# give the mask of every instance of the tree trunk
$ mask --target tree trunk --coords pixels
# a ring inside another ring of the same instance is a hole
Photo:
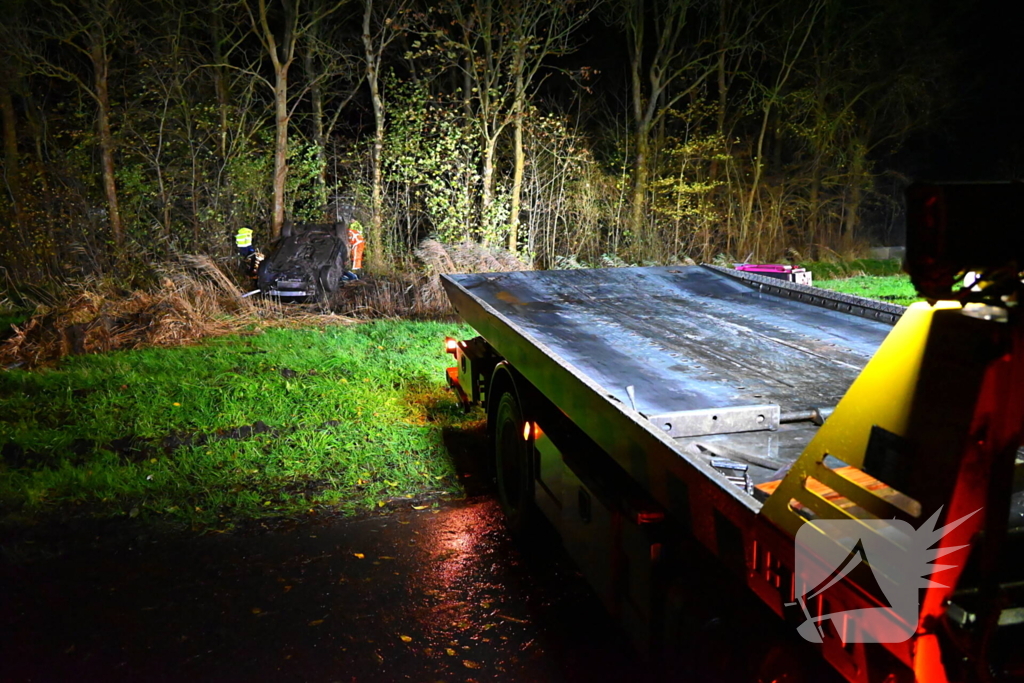
[[[271,58],[275,73],[274,94],[275,116],[274,173],[272,184],[273,190],[270,239],[275,240],[279,237],[285,218],[285,188],[287,177],[288,131],[289,124],[288,103],[288,81],[289,69],[294,57],[295,26],[297,21],[298,8],[296,3],[285,0],[282,3],[284,10],[284,27],[279,47],[274,35],[270,28],[264,0],[260,0],[259,9],[264,45]]]
[[[221,21],[221,5],[217,5],[211,13],[211,40],[213,47],[214,64],[212,70],[219,117],[218,144],[218,150],[222,160],[226,159],[229,124],[229,95],[224,66],[224,60],[221,48],[221,43],[223,39],[223,31]]]
[[[771,101],[764,108],[761,126],[753,160],[753,176],[749,192],[744,203],[738,245],[742,251],[747,252],[749,236],[754,227],[753,222],[753,209],[758,190],[763,168],[762,156],[771,107]],[[737,258],[743,258],[744,254],[737,254]]]
[[[481,237],[481,244],[488,244],[494,227],[492,223],[492,210],[494,199],[494,170],[497,139],[485,140],[483,159],[482,183],[481,226],[483,230]]]
[[[851,160],[850,171],[850,191],[845,212],[841,243],[837,245],[840,249],[844,249],[851,245],[859,223],[859,211],[862,201],[862,185],[865,173],[865,153],[864,146],[856,136],[851,142],[849,155]]]
[[[108,217],[115,246],[119,251],[125,242],[119,207],[115,173],[115,166],[113,153],[114,143],[110,122],[110,106],[108,88],[109,82],[109,57],[102,39],[93,36],[90,54],[94,69],[96,98],[98,103],[98,128],[103,184],[108,206]]]
[[[279,237],[285,216],[285,187],[287,175],[288,135],[288,111],[287,107],[288,85],[288,64],[282,64],[280,68],[276,69],[274,94],[276,135],[275,136],[272,217],[270,235],[272,241]]]
[[[821,155],[816,151],[812,160],[812,174],[809,195],[809,214],[807,219],[806,242],[807,256],[813,259],[816,258],[817,243],[819,239],[821,173]]]
[[[20,161],[17,140],[17,116],[12,103],[11,86],[13,79],[8,68],[0,67],[0,110],[2,110],[2,124],[4,144],[5,179],[11,195],[15,221],[20,224],[22,214],[20,183]]]
[[[366,255],[367,265],[372,269],[380,269],[383,260],[382,239],[382,180],[381,163],[385,126],[385,113],[378,82],[379,74],[380,54],[375,51],[370,32],[373,4],[373,0],[364,0],[363,33],[363,41],[366,54],[366,71],[375,120],[375,134],[371,157],[372,192],[371,197],[371,223],[368,227],[366,238]]]
[[[727,104],[726,55],[725,49],[727,21],[727,0],[720,0],[719,11],[719,42],[718,46],[719,52],[716,67],[718,104],[716,126],[716,132],[719,137],[724,139]],[[717,180],[719,173],[719,160],[715,157],[711,163],[709,174],[712,181]]]
[[[652,246],[646,219],[646,197],[649,174],[649,144],[650,126],[645,120],[637,121],[636,136],[636,152],[634,160],[634,177],[631,213],[631,227],[635,244],[639,247],[638,256],[648,255],[648,251]]]
[[[510,230],[508,241],[508,248],[513,254],[517,253],[521,207],[521,201],[525,161],[523,145],[523,124],[521,107],[514,122],[514,169],[511,202]]]

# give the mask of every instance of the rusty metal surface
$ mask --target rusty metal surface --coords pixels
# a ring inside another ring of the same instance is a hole
[[[509,338],[487,339],[504,356],[509,345],[537,343],[594,381],[617,401],[633,406],[626,388],[633,385],[636,410],[646,415],[732,406],[778,404],[783,410],[835,404],[891,328],[889,324],[759,292],[731,278],[701,267],[657,267],[590,270],[448,275],[449,287],[453,284],[484,304],[520,333]],[[479,315],[468,307],[459,314],[478,330]]]

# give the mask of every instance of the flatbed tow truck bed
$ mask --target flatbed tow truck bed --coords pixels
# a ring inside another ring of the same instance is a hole
[[[655,267],[445,275],[448,292],[460,315],[546,395],[551,378],[569,372],[592,393],[591,402],[605,401],[629,415],[644,431],[653,431],[684,460],[694,460],[685,447],[694,442],[749,453],[750,476],[758,485],[795,460],[818,429],[811,419],[793,419],[836,404],[903,313],[904,308],[796,285],[784,287],[763,277],[708,267]],[[543,364],[522,365],[511,359],[536,356],[541,350]]]
[[[935,510],[964,515],[966,502],[981,497],[1004,522],[962,527],[960,533],[1010,534],[1008,570],[985,574],[1012,605],[1021,605],[1024,507],[1019,493],[995,492],[989,481],[1013,480],[1014,466],[975,459],[985,476],[964,485],[963,452],[971,450],[968,421],[955,399],[992,382],[990,369],[1004,351],[974,342],[983,323],[964,322],[958,310],[901,307],[712,266],[691,266],[443,275],[441,280],[457,313],[482,336],[474,340],[447,342],[458,366],[449,370],[449,380],[465,402],[486,405],[500,499],[514,529],[534,506],[555,526],[564,543],[609,609],[618,615],[643,650],[652,642],[664,647],[675,569],[688,558],[675,540],[683,536],[699,543],[784,620],[817,630],[822,655],[848,681],[955,681],[975,678],[925,674],[946,666],[935,619],[960,620],[961,628],[987,608],[977,571],[964,570],[956,593],[934,589],[923,598],[919,617],[892,614],[887,628],[904,634],[894,642],[875,640],[836,615],[886,607],[887,600],[864,564],[811,605],[802,598],[812,587],[794,564],[796,534],[807,520],[904,520],[916,530]],[[1024,609],[1010,607],[996,612],[1001,637],[1020,638]],[[970,360],[949,365],[928,344],[929,335],[946,335],[943,348]],[[924,445],[909,452],[904,433]],[[940,408],[929,413],[918,409],[927,399]],[[982,649],[966,637],[956,647]]]

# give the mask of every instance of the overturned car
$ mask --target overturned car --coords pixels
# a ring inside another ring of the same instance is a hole
[[[256,277],[257,286],[264,295],[286,298],[325,298],[334,293],[345,280],[356,279],[349,269],[349,233],[347,223],[316,224],[310,223],[294,224],[287,222],[282,226],[281,237],[271,248],[269,255],[260,263]]]

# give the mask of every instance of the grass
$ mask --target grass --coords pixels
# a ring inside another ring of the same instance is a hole
[[[907,275],[882,276],[865,275],[841,279],[822,281],[815,280],[814,284],[830,290],[864,297],[900,305],[908,305],[913,302],[923,300],[917,294]]]
[[[917,294],[908,276],[901,272],[900,260],[881,260],[861,259],[840,263],[814,262],[800,264],[813,273],[813,281],[815,285],[830,290],[900,305],[905,305],[922,300]]]
[[[380,321],[358,325],[295,330],[273,329],[255,335],[217,338],[192,347],[114,352],[65,358],[56,369],[0,372],[0,519],[9,522],[33,522],[70,513],[106,517],[164,517],[200,526],[230,527],[236,520],[271,515],[290,515],[325,506],[347,510],[383,505],[388,500],[439,491],[458,492],[456,474],[442,442],[443,429],[458,429],[468,421],[442,382],[448,356],[441,351],[444,335],[466,336],[469,329],[453,323]]]
[[[352,326],[269,330],[258,334],[213,338],[200,345],[93,354],[64,358],[55,369],[0,371],[0,523],[32,523],[73,514],[100,517],[166,518],[201,527],[227,528],[239,520],[301,513],[326,507],[344,510],[381,506],[389,501],[439,491],[459,491],[457,476],[443,440],[446,430],[461,430],[480,418],[464,416],[442,382],[448,360],[439,343],[445,335],[471,337],[469,328],[452,323],[379,321]],[[900,304],[917,300],[907,276],[898,274],[899,262],[862,260],[842,264],[808,263],[818,286]],[[0,317],[0,330],[23,321],[21,314]]]

